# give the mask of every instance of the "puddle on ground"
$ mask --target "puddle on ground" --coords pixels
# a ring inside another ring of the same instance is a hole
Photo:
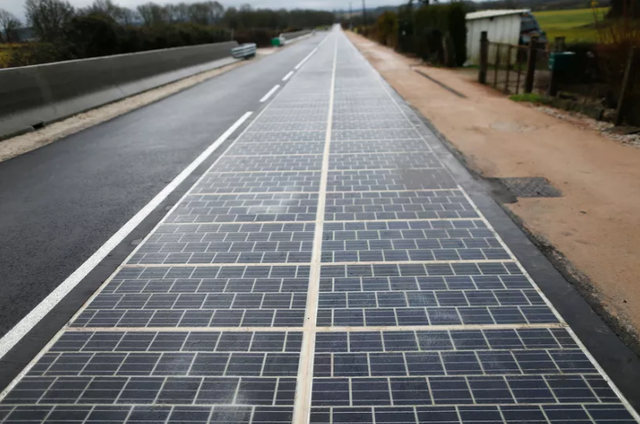
[[[495,122],[490,125],[491,128],[499,131],[508,132],[516,132],[521,133],[533,131],[539,127],[526,125],[515,122]]]

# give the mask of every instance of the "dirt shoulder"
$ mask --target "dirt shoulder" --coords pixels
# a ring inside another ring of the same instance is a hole
[[[423,72],[466,96],[461,98],[414,71],[417,62],[351,32],[348,37],[398,93],[417,109],[465,156],[468,166],[484,177],[545,177],[563,193],[563,197],[518,199],[516,203],[505,205],[555,261],[610,324],[639,354],[640,304],[640,177],[640,149],[618,143],[589,130],[548,115],[530,106],[515,103],[493,90],[468,80],[449,70],[420,66]]]

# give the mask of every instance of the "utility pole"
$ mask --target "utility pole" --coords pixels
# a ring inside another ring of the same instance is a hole
[[[349,28],[352,32],[353,29],[352,22],[352,4],[353,3],[349,2]]]
[[[365,0],[362,0],[362,6],[363,24],[365,28],[367,26],[366,11]]]

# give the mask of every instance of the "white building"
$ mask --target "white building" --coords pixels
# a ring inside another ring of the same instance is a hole
[[[528,43],[531,35],[544,36],[535,18],[529,9],[515,9],[511,10],[491,10],[475,12],[466,14],[467,42],[467,64],[472,65],[479,65],[480,49],[480,37],[482,31],[487,31],[489,42],[517,45]],[[490,49],[490,55],[495,53],[495,49]],[[493,63],[493,58],[489,57],[489,63]]]

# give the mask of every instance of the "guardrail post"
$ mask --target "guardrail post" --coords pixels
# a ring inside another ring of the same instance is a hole
[[[613,123],[617,126],[621,125],[623,121],[624,115],[624,109],[625,97],[632,80],[636,59],[638,55],[638,49],[634,45],[630,51],[624,75],[617,106],[615,122]]]
[[[532,36],[529,44],[528,51],[528,56],[527,69],[526,73],[525,82],[524,93],[531,93],[533,89],[534,77],[537,59],[537,54],[538,36]]]
[[[478,79],[481,84],[486,84],[486,80],[488,63],[488,52],[489,42],[488,38],[487,31],[482,31],[480,41],[480,58]]]

